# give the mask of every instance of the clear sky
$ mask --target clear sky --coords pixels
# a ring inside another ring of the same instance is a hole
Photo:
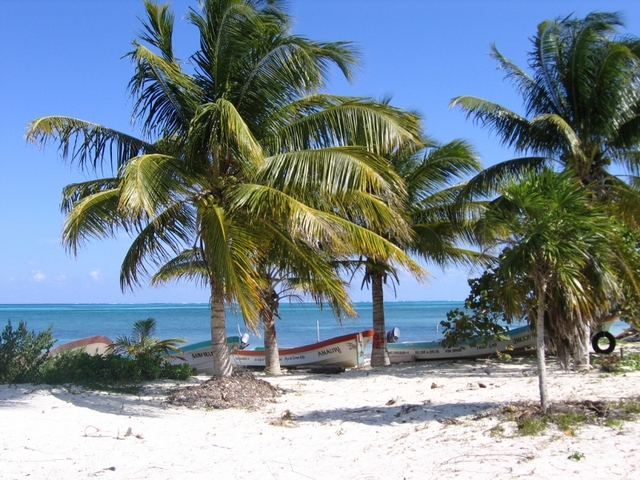
[[[62,220],[59,204],[61,190],[65,185],[88,178],[61,161],[54,144],[41,150],[23,140],[27,122],[45,115],[66,115],[99,123],[129,133],[136,133],[130,122],[131,104],[126,88],[133,70],[128,60],[121,57],[131,49],[143,10],[142,0],[0,0],[0,223],[0,303],[101,303],[208,302],[208,292],[185,283],[162,288],[147,287],[123,294],[119,288],[119,267],[128,245],[129,238],[89,243],[75,258],[66,253],[59,243]],[[518,64],[526,67],[526,54],[539,21],[571,14],[582,16],[591,11],[620,11],[624,16],[628,34],[640,35],[640,2],[631,0],[291,0],[290,10],[296,18],[295,32],[319,41],[354,40],[362,54],[363,64],[352,87],[337,77],[328,88],[331,93],[393,97],[392,104],[424,114],[426,131],[441,142],[464,137],[477,148],[486,166],[512,157],[491,134],[467,121],[459,110],[447,108],[451,98],[460,95],[479,95],[519,111],[521,102],[488,53],[492,43]],[[445,271],[426,266],[435,276],[426,287],[403,275],[395,298],[391,290],[386,293],[387,300],[462,300],[468,295],[468,270],[453,269]],[[189,6],[197,6],[196,0],[169,1],[176,16],[175,45],[179,56],[185,60],[197,44],[196,29],[182,19]],[[356,282],[351,291],[355,301],[368,301],[371,295]]]

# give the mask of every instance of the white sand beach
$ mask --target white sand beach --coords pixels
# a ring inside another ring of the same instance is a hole
[[[347,371],[338,375],[294,373],[279,377],[259,376],[287,391],[277,401],[256,409],[207,410],[165,405],[163,392],[178,385],[174,382],[149,385],[142,396],[87,392],[77,388],[40,387],[27,385],[0,387],[0,479],[81,478],[128,479],[361,479],[366,480],[401,479],[627,479],[640,478],[640,422],[626,422],[617,427],[582,425],[571,435],[552,426],[539,436],[517,436],[514,421],[499,420],[494,414],[519,401],[539,401],[538,386],[533,357],[522,357],[507,363],[496,360],[418,363]],[[640,395],[640,372],[612,375],[595,369],[587,373],[562,372],[550,361],[549,391],[552,403],[564,400],[612,400]],[[496,433],[498,422],[505,430]]]

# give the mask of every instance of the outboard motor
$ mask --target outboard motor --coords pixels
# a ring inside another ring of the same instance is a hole
[[[388,343],[396,343],[398,340],[400,335],[400,331],[398,327],[395,327],[388,331],[386,336],[387,342]]]
[[[249,335],[248,333],[244,333],[241,337],[240,341],[239,350],[241,350],[246,349],[249,345]]]

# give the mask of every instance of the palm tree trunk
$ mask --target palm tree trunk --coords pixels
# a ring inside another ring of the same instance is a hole
[[[214,377],[230,376],[233,372],[226,337],[226,327],[224,305],[224,296],[222,291],[214,286],[216,282],[212,281],[211,294],[211,328],[212,348],[214,368]]]
[[[383,283],[382,274],[375,272],[371,272],[372,307],[373,311],[373,327],[374,333],[371,360],[371,367],[386,366],[390,364],[387,348],[386,335],[386,330],[384,312]]]
[[[545,299],[546,301],[546,282],[542,281],[538,289],[538,304],[536,324],[537,343],[536,347],[540,395],[541,407],[543,413],[546,413],[548,406],[548,397],[546,375],[547,377],[545,350],[544,331]]]
[[[265,373],[269,375],[281,375],[282,373],[279,358],[279,350],[277,340],[275,324],[275,319],[273,313],[271,311],[262,315],[264,331],[265,361]]]
[[[585,371],[590,369],[590,355],[589,351],[590,347],[591,330],[589,326],[587,325],[575,344],[574,357],[574,370],[579,371]]]

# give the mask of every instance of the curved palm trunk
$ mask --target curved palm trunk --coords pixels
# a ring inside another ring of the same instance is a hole
[[[226,327],[224,305],[224,296],[222,292],[213,285],[211,288],[211,320],[212,358],[214,365],[214,377],[230,376],[233,372],[226,337]]]
[[[542,281],[538,289],[538,306],[536,324],[537,343],[536,348],[538,371],[541,408],[544,413],[546,413],[548,406],[548,402],[547,383],[546,378],[547,376],[545,350],[544,333],[544,317],[545,311],[546,289],[547,287],[546,282]]]
[[[262,316],[264,332],[265,362],[265,373],[269,375],[281,375],[282,373],[279,358],[279,350],[277,340],[275,324],[275,317],[272,311],[270,311]]]
[[[374,332],[371,359],[371,367],[385,366],[390,364],[387,348],[385,320],[384,315],[383,282],[382,274],[375,272],[370,273],[371,280],[373,321],[373,328]]]

